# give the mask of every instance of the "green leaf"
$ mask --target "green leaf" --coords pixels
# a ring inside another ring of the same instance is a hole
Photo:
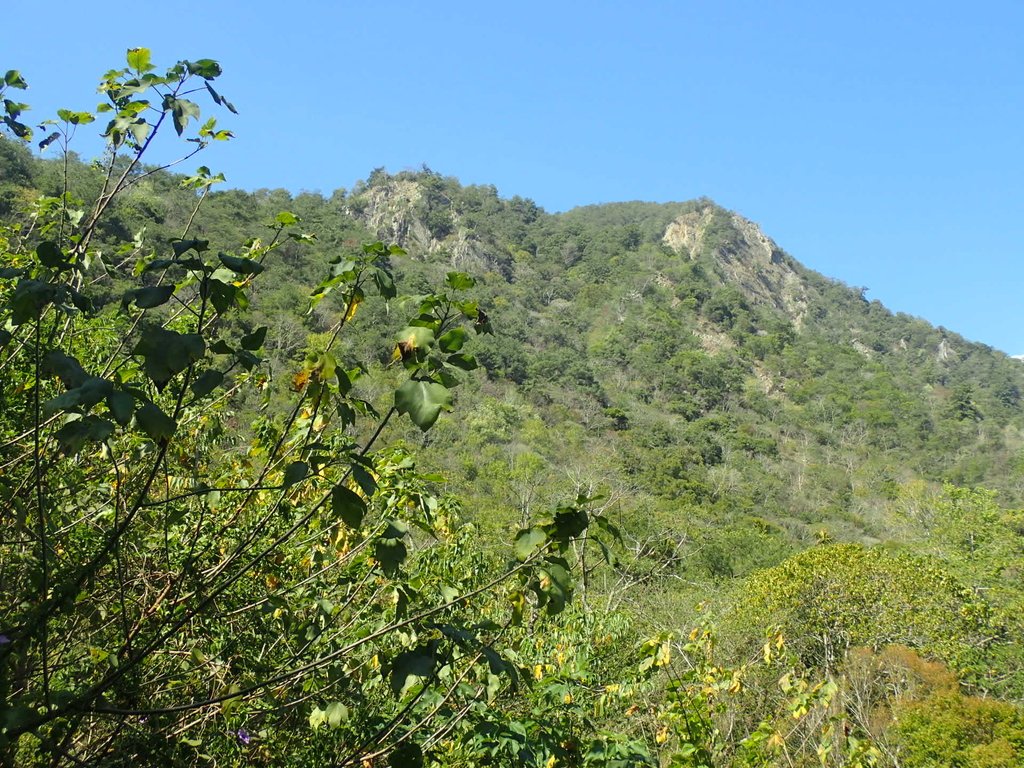
[[[557,540],[567,542],[581,535],[587,528],[589,521],[589,516],[585,510],[570,507],[558,510],[554,518],[554,526]]]
[[[397,350],[406,368],[415,368],[425,360],[428,352],[435,342],[435,335],[432,329],[422,326],[415,325],[404,328],[397,336]]]
[[[341,726],[341,723],[349,721],[349,710],[347,706],[340,702],[333,702],[328,704],[324,712],[326,721],[330,729],[335,729]]]
[[[293,213],[286,211],[282,211],[276,215],[275,219],[276,223],[286,226],[290,226],[298,223],[300,219]]]
[[[359,463],[353,463],[351,466],[353,479],[354,479],[367,498],[371,498],[377,489],[378,485],[373,476],[367,468]]]
[[[190,383],[190,387],[196,397],[203,397],[209,394],[224,381],[224,374],[218,370],[208,369]]]
[[[176,422],[162,411],[159,407],[150,402],[143,405],[135,414],[137,424],[153,441],[160,442],[166,440],[173,436],[177,426]]]
[[[391,768],[422,768],[425,764],[422,748],[414,742],[406,742],[398,745],[388,756],[388,763]]]
[[[127,291],[123,296],[121,304],[125,310],[133,301],[139,309],[148,309],[160,306],[167,302],[175,291],[175,285],[165,285],[163,286],[151,286]]]
[[[206,80],[211,80],[216,78],[222,74],[222,69],[218,62],[209,58],[204,58],[194,61],[188,61],[182,62],[185,66],[189,74],[196,75]]]
[[[21,139],[26,141],[31,140],[32,134],[32,129],[8,115],[3,117],[3,122],[14,135]]]
[[[243,366],[247,371],[251,371],[255,366],[262,362],[261,359],[248,350],[239,350],[235,353],[235,357],[239,364]]]
[[[4,84],[10,87],[23,90],[28,88],[28,84],[17,70],[9,70],[5,73],[4,80]]]
[[[385,574],[391,576],[395,574],[402,562],[406,559],[408,552],[403,540],[408,530],[408,526],[397,520],[390,520],[384,532],[374,543],[374,558],[380,565]]]
[[[435,382],[408,380],[395,391],[395,407],[400,414],[408,414],[413,423],[425,432],[433,426],[442,410],[452,411],[452,395],[448,388]]]
[[[242,258],[236,257],[223,253],[219,253],[218,257],[223,264],[229,269],[236,273],[241,274],[257,275],[264,271],[264,266],[258,262],[247,258]]]
[[[458,352],[463,346],[467,338],[466,330],[460,327],[455,327],[443,334],[438,340],[438,344],[441,351],[448,353]]]
[[[357,494],[341,484],[332,489],[332,511],[339,518],[351,529],[357,529],[361,526],[366,510],[366,502]]]
[[[178,239],[172,240],[170,244],[176,257],[179,257],[187,251],[191,249],[200,254],[209,248],[209,240],[193,239]]]
[[[201,336],[194,334],[183,334],[160,328],[151,328],[145,331],[134,352],[144,358],[144,371],[160,390],[176,375],[204,357],[205,345]]]
[[[548,537],[546,532],[539,527],[534,526],[530,528],[521,530],[517,535],[514,542],[514,549],[516,557],[521,561],[527,561],[547,541]]]
[[[562,611],[571,598],[572,590],[570,573],[567,563],[559,558],[552,558],[547,561],[538,570],[538,580],[536,588],[540,603],[546,608],[549,614],[556,614]]]
[[[205,85],[210,95],[217,104],[226,107],[232,114],[238,114],[234,105],[219,93],[206,81]]]
[[[54,350],[46,354],[43,359],[42,371],[46,375],[57,375],[67,389],[77,388],[87,380],[89,376],[76,358],[68,356],[58,350]]]
[[[613,568],[618,568],[618,559],[603,540],[595,536],[591,539],[596,541],[607,564]]]
[[[55,434],[56,439],[67,454],[77,454],[88,442],[102,442],[111,436],[114,431],[114,425],[108,420],[95,416],[86,416],[86,417],[69,422],[59,429]]]
[[[453,366],[462,370],[469,371],[475,370],[478,366],[477,360],[474,356],[462,353],[455,353],[446,358],[445,362],[449,365]]]
[[[375,541],[374,546],[374,557],[387,575],[393,576],[407,556],[407,549],[405,543],[400,539],[382,538]]]
[[[114,390],[107,394],[106,401],[108,409],[116,422],[122,426],[127,426],[131,419],[134,411],[135,400],[133,396],[125,392],[118,390]]]
[[[397,293],[393,277],[386,270],[379,268],[375,268],[372,273],[372,277],[377,288],[379,295],[385,299],[392,299],[396,297]]]
[[[446,278],[446,282],[448,286],[455,290],[466,290],[475,286],[475,280],[466,273],[458,272],[449,272]]]
[[[493,333],[493,329],[490,322],[489,317],[484,310],[477,308],[476,317],[474,325],[474,329],[477,334],[487,334],[489,335]]]
[[[309,465],[303,461],[296,461],[289,464],[284,470],[283,485],[286,488],[296,484],[305,478],[309,471]]]
[[[207,296],[218,314],[225,314],[232,306],[245,304],[244,293],[237,286],[219,279],[210,279],[203,282],[203,287]]]
[[[126,59],[129,68],[139,73],[147,72],[153,69],[151,62],[151,50],[140,47],[128,49]]]
[[[592,520],[599,528],[610,535],[614,541],[621,543],[623,541],[621,532],[615,525],[602,516],[594,516]]]
[[[140,146],[144,143],[151,130],[150,124],[142,117],[127,124],[127,128],[136,144]]]
[[[47,149],[53,142],[60,138],[61,134],[56,130],[38,142],[38,148],[41,153]]]
[[[95,308],[91,299],[82,294],[69,286],[66,289],[72,305],[84,314],[92,314]]]
[[[62,120],[73,125],[88,124],[95,120],[95,116],[87,112],[75,112],[65,109],[59,109],[57,112],[58,117]]]
[[[35,280],[23,278],[19,280],[9,300],[9,304],[11,311],[11,322],[15,325],[21,325],[39,317],[47,305],[53,302],[56,296],[56,287],[51,284]]]
[[[194,118],[198,119],[200,116],[200,110],[198,105],[192,101],[168,95],[164,97],[163,106],[163,110],[171,112],[176,132],[179,136],[184,132],[190,118]]]
[[[265,325],[242,337],[240,341],[241,347],[246,350],[255,351],[259,349],[263,346],[268,329]]]
[[[29,109],[29,105],[27,104],[15,102],[9,99],[4,99],[4,103],[5,111],[9,117],[16,118],[20,116],[23,111]]]
[[[112,383],[105,379],[97,377],[89,377],[78,386],[48,401],[42,406],[43,414],[47,417],[57,412],[78,408],[84,412],[90,409],[106,397],[113,387]]]
[[[36,254],[40,261],[43,265],[55,269],[67,268],[68,264],[66,257],[55,243],[49,241],[45,241],[36,246]]]
[[[390,678],[390,686],[396,697],[400,696],[412,686],[429,678],[433,673],[436,666],[436,659],[431,645],[423,646],[398,654],[391,663]]]

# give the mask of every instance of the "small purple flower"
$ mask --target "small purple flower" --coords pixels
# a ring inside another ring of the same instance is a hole
[[[10,639],[8,636],[4,634],[0,634],[0,646],[8,644],[12,641]]]
[[[239,728],[236,732],[236,735],[239,741],[245,745],[249,744],[251,740],[250,734],[243,728]]]

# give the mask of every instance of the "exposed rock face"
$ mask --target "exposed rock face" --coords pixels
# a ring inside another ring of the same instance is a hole
[[[791,259],[752,222],[734,213],[725,213],[709,206],[697,211],[683,214],[668,225],[662,241],[677,251],[688,253],[692,260],[709,252],[725,281],[740,289],[752,303],[773,306],[785,312],[799,329],[807,313],[809,302],[807,284]],[[716,226],[721,226],[721,216],[726,216],[733,235],[725,239],[709,237],[709,231]]]
[[[460,224],[458,211],[452,211],[453,233],[440,240],[433,237],[429,229],[417,214],[423,191],[415,180],[390,178],[372,186],[360,195],[360,206],[352,206],[350,212],[363,222],[382,241],[396,244],[413,254],[443,254],[454,269],[471,272],[496,271],[507,274],[511,267],[511,259],[496,248],[487,246]]]
[[[365,205],[362,209],[352,211],[362,222],[382,240],[391,243],[395,243],[404,248],[430,250],[433,242],[429,230],[415,215],[414,211],[422,195],[419,185],[410,180],[391,180],[375,185],[368,189],[362,197]]]
[[[692,212],[681,215],[668,225],[663,236],[663,242],[670,247],[679,252],[687,252],[692,260],[699,255],[704,234],[713,217],[713,209],[708,207],[696,212]]]
[[[945,337],[940,342],[936,352],[936,359],[941,362],[949,361],[949,360],[954,359],[958,356],[956,351]]]

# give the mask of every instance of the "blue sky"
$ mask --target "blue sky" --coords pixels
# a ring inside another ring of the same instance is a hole
[[[165,2],[124,7],[64,2],[7,4],[0,67],[20,69],[33,87],[25,96],[39,121],[58,107],[93,108],[95,82],[104,70],[121,65],[126,47],[149,46],[157,63],[208,56],[225,66],[220,88],[241,112],[221,121],[239,137],[202,161],[225,173],[231,186],[323,191],[349,186],[380,165],[394,171],[427,165],[466,183],[494,184],[502,194],[529,196],[550,211],[617,200],[685,200],[704,194],[758,222],[784,249],[813,269],[869,290],[867,296],[1013,354],[1024,351],[1020,300],[1024,268],[1024,3],[1016,2],[613,2],[236,2]]]

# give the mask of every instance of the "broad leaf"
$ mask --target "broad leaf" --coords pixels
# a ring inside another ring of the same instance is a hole
[[[126,426],[130,421],[134,411],[135,399],[129,394],[120,390],[115,390],[107,394],[106,402],[111,414],[116,422],[122,426]]]
[[[443,352],[450,353],[458,352],[463,346],[467,338],[466,330],[460,327],[455,327],[443,334],[438,340],[439,347]]]
[[[285,469],[283,480],[283,487],[289,487],[294,485],[304,479],[309,471],[309,465],[303,461],[298,461],[290,463]]]
[[[76,408],[86,412],[106,397],[111,391],[113,387],[112,383],[105,379],[97,377],[89,377],[80,385],[67,391],[43,404],[42,409],[44,415],[49,416],[60,411],[64,411]]]
[[[545,531],[538,527],[533,527],[519,531],[515,539],[514,548],[516,557],[521,561],[526,561],[547,541],[548,537]]]
[[[167,302],[175,291],[174,285],[165,285],[163,286],[151,286],[127,291],[122,298],[122,308],[126,308],[133,302],[139,309],[147,309],[159,306]]]
[[[219,253],[218,257],[223,264],[229,269],[239,274],[255,275],[264,272],[264,266],[258,262],[247,258],[236,257],[223,253]]]
[[[179,257],[189,250],[194,250],[200,254],[209,248],[209,240],[193,239],[179,239],[171,241],[170,245],[176,257]]]
[[[55,433],[58,442],[67,454],[77,454],[88,442],[102,442],[111,436],[114,431],[114,425],[108,420],[95,416],[85,416],[87,417],[68,422]]]
[[[458,353],[450,355],[446,358],[445,363],[454,367],[467,371],[475,370],[478,366],[477,360],[474,356],[463,353]]]
[[[466,273],[458,272],[448,272],[446,279],[446,283],[455,290],[465,290],[475,286],[475,280]]]
[[[68,268],[69,264],[66,257],[54,242],[46,241],[39,244],[36,248],[36,254],[42,264],[50,268],[59,270]]]
[[[19,280],[9,301],[11,312],[11,322],[15,325],[21,325],[39,317],[47,305],[54,301],[56,294],[56,287],[51,284],[29,279]]]
[[[187,70],[190,74],[197,75],[206,80],[211,80],[219,77],[222,73],[222,69],[218,62],[209,58],[204,58],[193,61],[187,61],[183,62]]]
[[[242,337],[240,341],[241,347],[246,350],[255,351],[259,349],[263,346],[266,336],[268,328],[263,326],[250,333]]]
[[[160,328],[150,328],[144,332],[142,338],[136,346],[134,352],[144,357],[144,369],[147,375],[159,389],[163,389],[173,376],[185,370],[192,364],[203,358],[205,351],[205,345],[202,338],[195,334],[183,334]]]
[[[424,432],[430,429],[436,421],[442,409],[448,411],[452,410],[452,396],[450,391],[442,385],[434,382],[409,380],[395,391],[395,407],[399,413],[408,414],[411,420]]]
[[[150,438],[157,442],[166,440],[173,436],[177,426],[176,422],[153,403],[145,403],[135,414],[137,424]]]
[[[358,494],[342,485],[337,485],[332,491],[332,511],[347,526],[352,529],[359,529],[366,511],[366,503]]]
[[[395,696],[400,696],[412,686],[430,677],[433,673],[436,666],[436,660],[433,648],[429,644],[399,654],[392,660],[390,675],[390,686]]]
[[[69,356],[55,349],[44,356],[42,369],[44,374],[58,376],[67,389],[71,389],[79,386],[87,380],[88,375],[77,359]]]
[[[142,73],[149,71],[153,69],[151,62],[151,51],[146,48],[139,47],[128,49],[126,58],[129,68],[137,72]]]
[[[540,604],[545,607],[549,614],[556,614],[561,612],[571,598],[572,593],[571,578],[567,563],[559,558],[552,558],[545,562],[543,566],[538,568],[538,578],[536,589]]]
[[[190,387],[196,397],[203,397],[212,392],[215,388],[221,384],[224,378],[224,374],[218,370],[208,369],[190,383]]]
[[[410,368],[415,368],[426,359],[427,352],[432,348],[435,342],[435,335],[432,329],[416,325],[406,327],[398,334],[396,352],[405,365]]]

